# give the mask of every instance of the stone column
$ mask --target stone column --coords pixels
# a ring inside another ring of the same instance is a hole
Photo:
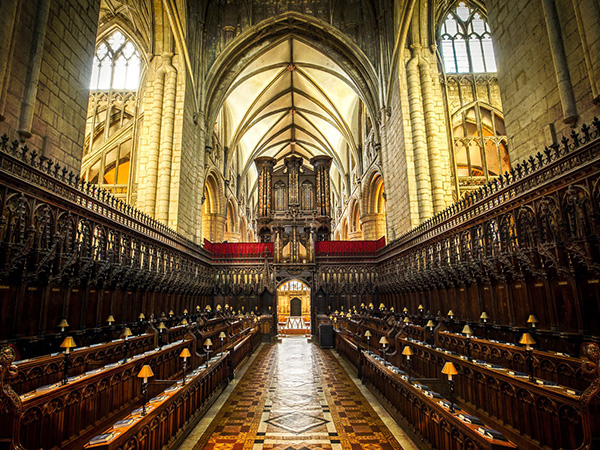
[[[255,159],[255,163],[259,174],[258,181],[258,209],[257,218],[268,218],[271,216],[272,198],[272,176],[273,170],[276,160],[270,157],[260,157]]]
[[[597,0],[573,0],[573,4],[575,12],[584,55],[592,91],[593,101],[596,104],[600,104],[600,6]]]
[[[421,52],[421,45],[411,45],[412,57],[408,63],[406,68],[411,130],[414,156],[414,160],[417,189],[417,194],[419,209],[419,221],[424,221],[433,216],[433,208],[431,182],[429,166],[429,158],[427,146],[427,138],[421,94],[421,86],[419,68],[419,60]]]
[[[563,122],[572,126],[576,124],[578,116],[576,108],[573,88],[570,76],[568,64],[562,38],[560,24],[556,7],[555,0],[542,0],[543,9],[546,22],[551,51],[556,74],[559,95],[563,112]]]
[[[360,218],[363,235],[363,239],[368,240],[376,240],[384,236],[386,232],[385,227],[385,215],[382,213],[373,213],[369,214],[365,214]]]

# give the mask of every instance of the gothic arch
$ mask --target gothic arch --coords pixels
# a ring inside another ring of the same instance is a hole
[[[366,178],[365,189],[363,193],[363,214],[361,217],[361,222],[363,226],[363,238],[371,240],[378,239],[382,236],[386,236],[386,214],[385,191],[382,174],[377,170],[372,170]]]
[[[294,12],[288,12],[277,17],[275,21],[265,21],[254,26],[235,40],[216,59],[207,76],[206,115],[208,124],[213,124],[221,108],[234,81],[248,63],[268,50],[277,42],[292,36],[300,39],[312,47],[325,53],[334,55],[354,83],[357,93],[367,108],[372,118],[378,118],[379,104],[377,93],[377,77],[376,70],[359,47],[341,32],[332,26],[305,15]],[[211,140],[210,132],[206,135],[207,143]]]
[[[212,242],[218,242],[223,240],[226,214],[225,210],[226,206],[222,183],[217,173],[212,169],[206,176],[204,186],[202,209],[202,234],[204,238]]]

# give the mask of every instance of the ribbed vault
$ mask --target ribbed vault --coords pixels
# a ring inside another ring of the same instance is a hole
[[[230,152],[229,159],[238,161],[238,172],[242,177],[249,175],[250,185],[254,184],[256,175],[253,162],[256,157],[263,156],[275,157],[280,165],[286,155],[294,154],[303,158],[306,165],[313,156],[325,154],[333,158],[333,170],[339,172],[331,177],[339,185],[359,159],[358,143],[361,139],[358,135],[361,106],[359,90],[345,71],[331,58],[298,37],[291,35],[277,42],[251,60],[237,76],[226,93],[221,113],[227,115],[227,121],[230,125],[225,140]],[[334,192],[341,192],[340,186],[334,186]]]

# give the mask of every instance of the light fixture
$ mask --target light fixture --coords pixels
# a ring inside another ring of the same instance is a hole
[[[183,377],[182,384],[185,385],[186,383],[186,379],[187,359],[189,357],[191,357],[191,353],[187,347],[185,347],[181,352],[179,356],[184,359],[183,360]]]
[[[186,309],[184,309],[183,314],[186,315],[188,314],[188,310]]]
[[[144,365],[136,377],[143,379],[142,386],[143,401],[142,414],[140,415],[145,416],[146,414],[147,392],[148,378],[155,376],[149,365]]]
[[[64,368],[64,374],[62,382],[63,386],[68,383],[68,368],[70,364],[70,349],[76,347],[76,344],[74,340],[71,336],[67,336],[60,345],[61,348],[65,348]]]
[[[146,318],[145,317],[144,313],[140,313],[140,315],[138,317],[140,321],[142,321]]]
[[[158,326],[159,336],[158,335],[159,343],[159,349],[162,349],[163,343],[163,338],[164,330],[168,329],[167,328],[165,324],[161,321]]]
[[[450,318],[451,319],[453,319],[455,314],[454,314],[453,310],[449,310],[447,314]]]
[[[185,318],[181,321],[180,325],[187,326],[189,324],[186,318]]]
[[[424,308],[425,307],[421,304],[419,304],[418,309],[420,312],[423,312]]]
[[[536,344],[536,342],[530,333],[523,333],[523,334],[519,342],[520,344],[524,344],[526,346],[527,356],[527,360],[530,378],[529,379],[531,382],[535,382],[533,371],[533,350],[532,345]]]
[[[132,334],[131,329],[127,327],[122,331],[121,336],[124,340],[124,358],[123,363],[126,363],[127,359],[128,352],[129,346],[128,338],[133,335]]]
[[[174,315],[174,311],[171,309],[169,312],[169,316],[173,316]]]
[[[450,413],[455,413],[453,400],[454,388],[454,383],[452,379],[453,376],[458,374],[457,370],[452,362],[446,362],[442,369],[443,374],[447,375],[448,379],[448,383],[450,396]]]
[[[432,331],[435,326],[434,322],[430,319],[430,321],[429,319],[426,325],[426,327],[430,328]]]
[[[534,315],[532,314],[528,316],[527,322],[532,326],[530,327],[535,328],[537,323],[539,322],[538,318]]]
[[[466,336],[466,340],[465,344],[467,355],[467,357],[468,361],[472,361],[471,354],[471,347],[470,338],[473,333],[471,327],[467,324],[463,327],[462,331]]]
[[[367,353],[371,352],[370,351],[370,340],[371,334],[369,330],[366,330],[364,336],[366,337],[367,341]]]
[[[113,315],[112,314],[108,316],[107,321],[108,325],[111,326],[112,326],[115,321],[115,319]]]
[[[210,348],[213,344],[210,338],[207,338],[204,343],[204,347],[206,348],[206,367],[208,367],[209,356],[210,352]]]
[[[404,317],[403,322],[403,323],[408,324],[412,323],[411,322],[409,318],[408,317]]]
[[[221,342],[221,356],[223,353],[223,349],[224,339],[226,338],[226,334],[222,331],[221,331],[218,337],[220,338]]]
[[[379,308],[380,310],[384,310],[385,309],[385,305],[382,303],[380,303]]]
[[[403,313],[406,313],[404,314],[408,313],[408,308],[405,306],[403,309]]]
[[[411,382],[411,361],[410,357],[414,354],[410,346],[406,345],[401,354],[407,357],[408,378],[408,380],[409,384],[413,384]]]
[[[382,336],[379,341],[379,342],[382,346],[383,355],[384,361],[384,366],[386,362],[386,350],[387,352],[386,346],[387,346],[389,342],[386,336]]]
[[[480,318],[483,322],[484,323],[486,323],[489,318],[488,314],[485,311],[481,313]]]
[[[66,319],[62,319],[58,325],[61,329],[61,333],[64,332],[65,328],[69,327],[69,325]]]

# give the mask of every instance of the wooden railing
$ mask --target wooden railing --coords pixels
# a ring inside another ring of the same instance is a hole
[[[147,416],[141,416],[139,412],[126,416],[123,420],[133,422],[130,426],[109,429],[103,434],[108,442],[88,443],[84,448],[103,450],[123,450],[133,448],[140,450],[151,450],[165,448],[177,448],[191,428],[206,411],[228,383],[228,363],[229,353],[219,357],[209,364],[208,368],[201,367],[189,374],[185,385],[178,383],[155,397],[159,401],[150,401]]]
[[[42,386],[56,383],[62,379],[64,372],[64,353],[60,352],[27,360],[18,361],[14,363],[19,369],[18,376],[11,382],[11,386],[19,396]],[[95,345],[88,347],[77,348],[71,352],[68,372],[69,376],[77,376],[87,371],[124,359],[124,339],[119,339],[108,343]],[[155,348],[155,334],[146,334],[128,339],[128,357],[132,356]]]
[[[447,407],[440,405],[439,398],[430,398],[421,390],[408,383],[403,372],[394,372],[372,356],[367,354],[345,336],[338,332],[336,336],[336,349],[347,358],[360,368],[359,373],[364,383],[375,389],[375,394],[386,406],[394,411],[396,419],[414,432],[417,438],[426,441],[431,448],[462,450],[482,449],[492,449],[496,450],[517,448],[513,443],[486,437],[477,431],[479,426],[465,423],[458,418],[458,414],[452,414]]]
[[[510,173],[504,174],[404,235],[379,251],[378,279],[379,301],[399,312],[406,306],[410,314],[416,314],[418,305],[422,305],[430,317],[446,322],[448,310],[453,310],[456,326],[479,322],[480,315],[485,311],[489,316],[488,325],[491,338],[515,343],[527,328],[527,318],[533,313],[539,320],[536,338],[543,348],[576,354],[583,340],[598,341],[600,334],[600,309],[598,283],[600,276],[600,223],[596,218],[600,216],[600,120],[594,119],[592,126],[583,125],[580,132],[516,165]]]
[[[599,411],[600,397],[600,351],[597,344],[587,344],[583,351],[585,359],[578,359],[581,367],[574,371],[574,361],[569,361],[569,369],[560,376],[568,378],[569,383],[565,386],[544,378],[537,377],[534,382],[530,382],[527,368],[524,373],[504,364],[510,360],[493,359],[469,361],[467,357],[457,352],[403,337],[403,330],[417,328],[408,325],[396,333],[392,327],[387,333],[381,329],[382,323],[364,318],[362,323],[347,319],[342,324],[354,329],[350,332],[343,328],[337,333],[336,348],[359,368],[363,376],[367,376],[364,354],[358,354],[358,341],[364,351],[364,331],[369,330],[373,336],[386,335],[394,352],[387,354],[387,360],[396,366],[408,370],[406,357],[402,355],[402,350],[407,346],[412,349],[411,368],[413,379],[423,379],[425,384],[442,382],[444,375],[440,372],[446,362],[452,362],[460,373],[455,377],[456,397],[461,407],[469,413],[480,417],[500,431],[521,448],[530,450],[543,448],[564,449],[593,449],[600,444],[600,420]],[[546,352],[536,351],[533,356],[539,361],[553,361],[554,356],[560,361],[564,359],[576,359],[556,355],[546,356]],[[511,359],[518,360],[526,351],[522,348],[509,346],[515,352]],[[381,383],[381,375],[378,387],[386,398],[390,388]],[[576,389],[582,382],[581,375],[586,375],[587,385],[582,391]],[[556,372],[539,369],[537,375],[551,374],[558,376]],[[406,414],[414,414],[401,404],[399,410],[403,408]],[[483,345],[484,339],[477,339],[479,346]],[[381,350],[379,345],[371,350]],[[493,349],[498,343],[490,343]],[[414,425],[411,418],[405,417]]]

